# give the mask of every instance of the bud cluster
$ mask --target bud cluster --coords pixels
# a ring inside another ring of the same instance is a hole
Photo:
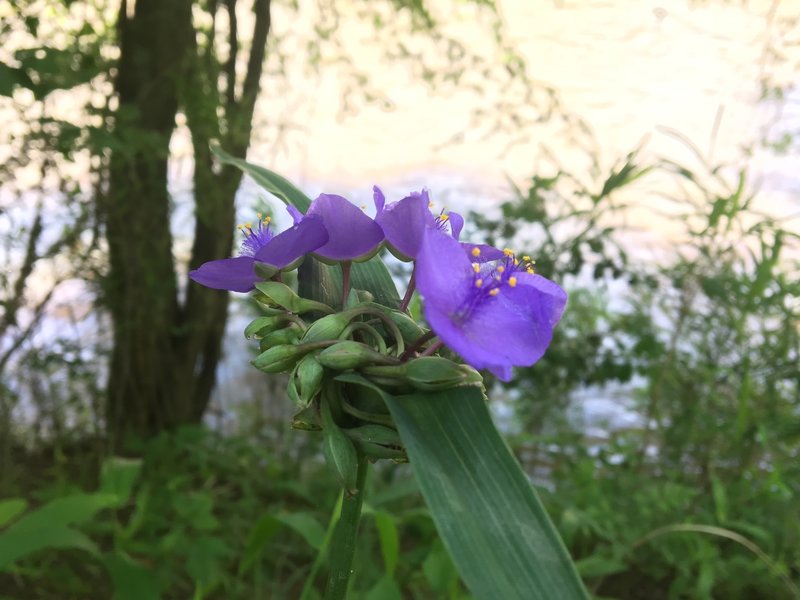
[[[253,360],[254,366],[267,373],[288,373],[287,394],[297,407],[292,426],[297,429],[323,432],[326,457],[341,478],[346,489],[354,489],[353,468],[359,452],[372,460],[384,458],[399,461],[406,460],[403,446],[383,398],[384,394],[400,395],[418,392],[438,391],[464,386],[482,386],[482,378],[474,368],[432,354],[439,347],[430,341],[433,336],[406,313],[369,301],[368,297],[351,294],[351,303],[339,312],[325,304],[300,297],[288,286],[275,280],[256,284],[255,298],[264,313],[245,328],[245,337],[259,341],[260,354]]]

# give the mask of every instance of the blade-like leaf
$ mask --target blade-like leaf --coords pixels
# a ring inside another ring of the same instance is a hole
[[[440,534],[462,578],[475,597],[481,600],[552,600],[584,600],[587,595],[563,544],[523,471],[494,426],[480,390],[465,387],[434,394],[417,394],[395,397],[385,396],[406,448],[413,470]]]
[[[353,263],[351,270],[351,284],[353,288],[366,290],[372,293],[376,302],[391,308],[398,308],[400,304],[400,299],[394,282],[387,268],[378,255],[368,261],[361,263]]]
[[[285,178],[270,170],[253,164],[229,154],[216,145],[212,145],[211,150],[221,162],[238,168],[253,179],[259,185],[287,204],[291,204],[305,214],[312,200]]]
[[[212,146],[212,151],[221,162],[237,167],[270,193],[288,205],[292,205],[303,213],[307,212],[312,200],[285,178],[273,171],[232,156],[217,146]],[[300,296],[335,306],[341,297],[341,269],[337,266],[324,265],[308,256],[299,270]],[[376,302],[394,308],[399,307],[400,299],[390,273],[381,259],[377,256],[365,262],[353,264],[351,272],[351,284],[353,288],[366,290],[372,293]]]

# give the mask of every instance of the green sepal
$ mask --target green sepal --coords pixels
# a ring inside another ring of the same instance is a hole
[[[357,449],[373,462],[379,459],[389,459],[398,462],[408,462],[407,456],[404,450],[388,447],[382,445],[366,442],[355,442]]]
[[[256,284],[256,289],[269,299],[275,305],[280,306],[293,313],[300,314],[307,312],[317,311],[329,314],[334,311],[331,307],[323,303],[302,298],[295,293],[292,289],[283,283],[271,281],[261,282]]]
[[[246,339],[261,338],[268,333],[275,330],[280,324],[284,320],[278,315],[274,316],[269,316],[259,317],[252,321],[244,330],[244,335]]]
[[[313,431],[319,431],[323,428],[320,423],[319,412],[313,405],[302,409],[293,416],[291,427],[296,430]]]
[[[320,392],[324,373],[324,369],[316,359],[314,354],[304,356],[297,364],[291,378],[297,392],[297,401],[300,406],[307,406]]]
[[[256,275],[265,280],[269,280],[282,270],[274,266],[262,262],[254,261],[253,265],[253,269]]]
[[[260,341],[260,347],[261,351],[265,351],[271,347],[281,345],[288,345],[297,343],[303,333],[300,327],[294,323],[290,323],[285,328],[272,331],[263,336]]]
[[[318,356],[318,360],[323,366],[336,370],[347,370],[375,364],[385,365],[398,363],[397,359],[389,357],[378,352],[371,347],[361,343],[349,340],[337,343],[323,350]]]
[[[314,322],[307,330],[302,339],[304,343],[314,342],[337,339],[348,325],[351,319],[346,313],[336,313],[322,317]]]
[[[402,442],[397,431],[391,428],[382,425],[374,424],[368,424],[344,430],[347,436],[357,442],[371,443],[391,447],[398,448],[402,447]]]
[[[391,366],[370,366],[363,369],[363,374],[381,384],[399,386],[408,385],[419,391],[439,391],[465,385],[482,385],[483,380],[480,374],[469,366],[462,365],[441,357],[420,357],[399,365]]]
[[[297,361],[305,354],[311,350],[300,345],[283,345],[281,346],[275,346],[261,353],[257,358],[252,361],[253,365],[260,370],[267,373],[277,373],[286,372],[292,369]]]

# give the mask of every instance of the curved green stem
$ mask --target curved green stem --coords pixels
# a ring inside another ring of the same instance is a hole
[[[397,346],[397,355],[402,354],[405,349],[405,343],[401,332],[397,325],[385,314],[379,310],[370,307],[362,306],[358,306],[345,312],[351,320],[357,316],[367,314],[380,319],[386,329],[395,339]]]
[[[356,539],[361,512],[368,462],[365,456],[359,454],[356,493],[350,496],[345,495],[343,499],[340,517],[335,527],[329,555],[330,569],[324,600],[344,600],[346,597],[349,579],[352,571],[352,565],[356,544]]]

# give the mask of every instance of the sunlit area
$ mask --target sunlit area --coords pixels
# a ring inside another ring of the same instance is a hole
[[[0,600],[788,600],[800,597],[800,4],[795,0],[558,1],[554,0],[0,0],[0,579]]]

